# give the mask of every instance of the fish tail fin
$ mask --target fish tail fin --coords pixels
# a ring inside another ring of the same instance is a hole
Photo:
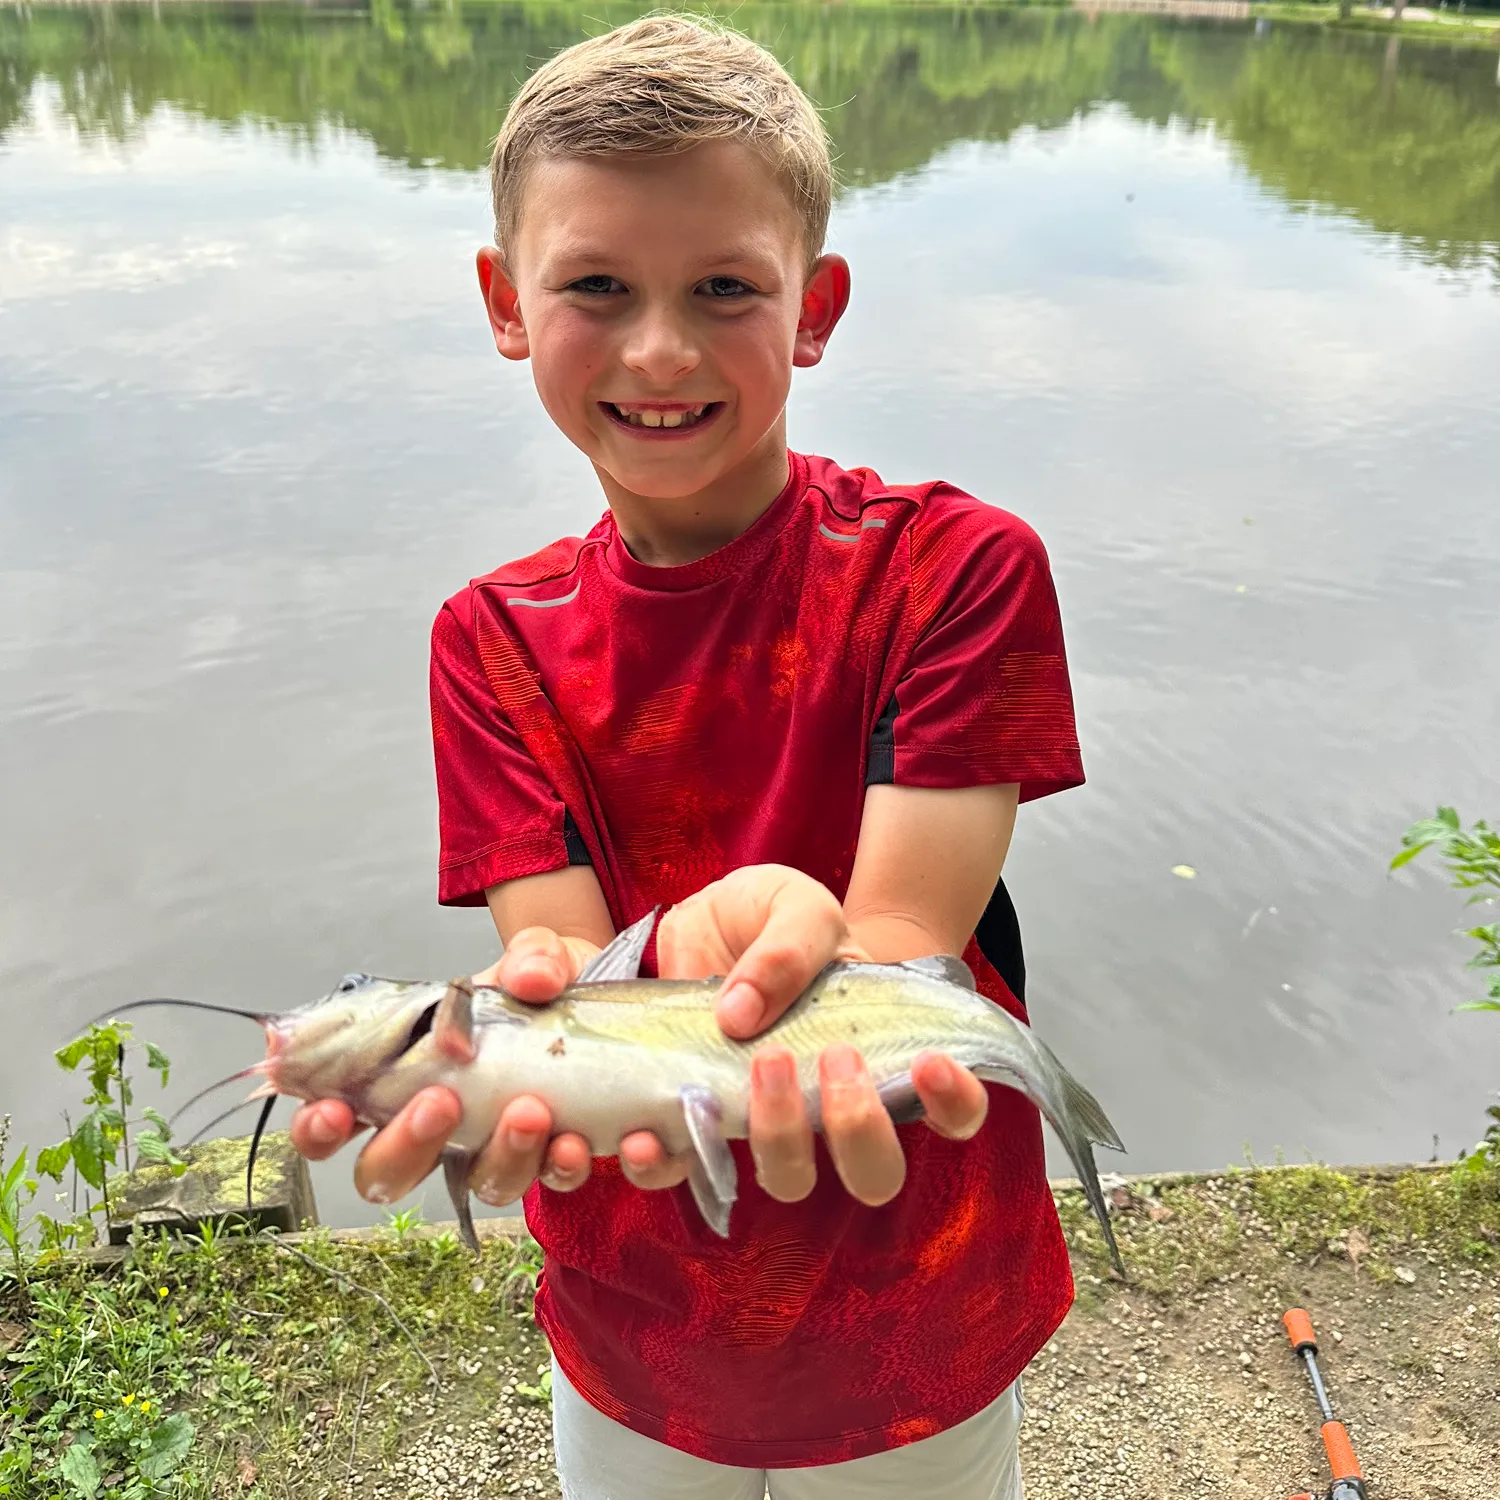
[[[1073,1078],[1046,1045],[1030,1033],[1038,1066],[1034,1077],[1023,1077],[1010,1067],[976,1067],[972,1069],[979,1078],[1018,1088],[1035,1103],[1053,1127],[1069,1155],[1086,1198],[1101,1228],[1114,1268],[1123,1281],[1129,1278],[1115,1237],[1094,1158],[1093,1142],[1123,1151],[1124,1145],[1093,1095]]]

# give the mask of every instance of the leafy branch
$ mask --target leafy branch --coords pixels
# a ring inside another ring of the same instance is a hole
[[[171,1147],[168,1121],[150,1105],[141,1108],[132,1161],[129,1111],[135,1102],[134,1086],[126,1067],[127,1048],[134,1043],[130,1022],[111,1021],[94,1025],[54,1054],[59,1066],[73,1073],[86,1066],[88,1091],[84,1099],[85,1111],[63,1140],[36,1153],[35,1171],[60,1183],[69,1169],[100,1197],[98,1203],[86,1199],[84,1211],[69,1222],[38,1214],[44,1248],[58,1249],[93,1237],[93,1215],[102,1208],[107,1219],[111,1211],[109,1184],[111,1173],[128,1172],[144,1163],[165,1164],[179,1177],[188,1165]],[[170,1060],[160,1048],[150,1042],[142,1044],[148,1069],[159,1074],[163,1088],[169,1079]]]
[[[1481,820],[1465,830],[1456,809],[1440,806],[1434,818],[1417,822],[1403,835],[1401,851],[1390,861],[1392,871],[1408,864],[1427,849],[1436,846],[1450,874],[1452,887],[1471,891],[1467,905],[1490,904],[1500,898],[1500,833]],[[1467,963],[1470,968],[1496,970],[1488,982],[1486,999],[1467,1002],[1456,1008],[1465,1011],[1500,1011],[1500,921],[1464,929],[1464,935],[1478,943],[1480,949]]]

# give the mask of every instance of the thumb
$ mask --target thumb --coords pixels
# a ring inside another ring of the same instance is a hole
[[[760,926],[726,976],[715,1007],[722,1028],[729,1035],[743,1040],[759,1033],[779,1019],[827,964],[837,958],[863,958],[863,953],[851,942],[841,905],[828,889],[802,873],[784,870],[755,893]]]

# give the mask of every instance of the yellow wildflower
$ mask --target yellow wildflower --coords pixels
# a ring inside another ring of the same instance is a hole
[[[159,1299],[165,1299],[169,1294],[169,1289],[164,1286],[158,1288]]]
[[[148,1413],[151,1408],[151,1404],[149,1400],[143,1400],[140,1405],[140,1409],[142,1413]]]
[[[127,1394],[121,1397],[122,1404],[128,1406],[132,1404],[135,1400],[134,1394]]]
[[[102,1409],[95,1409],[94,1414],[93,1413],[95,1420],[100,1420],[104,1418],[105,1414]]]

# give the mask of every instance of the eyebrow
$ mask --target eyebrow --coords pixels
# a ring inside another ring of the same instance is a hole
[[[581,242],[555,248],[549,252],[548,260],[573,264],[595,264],[618,263],[621,253],[618,249],[599,244]],[[750,243],[722,248],[700,259],[699,266],[704,269],[774,258],[774,250],[768,246],[758,248]]]

